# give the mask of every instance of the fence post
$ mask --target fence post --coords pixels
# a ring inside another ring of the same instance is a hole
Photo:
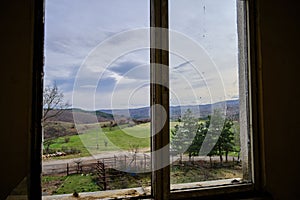
[[[77,173],[78,175],[81,171],[82,174],[82,167],[81,169],[80,165],[82,162],[82,160],[80,159],[73,162],[77,164]]]
[[[99,183],[102,183],[103,185],[103,190],[106,190],[107,188],[106,177],[105,166],[103,162],[97,161],[96,167],[97,169],[97,174],[99,179]]]
[[[144,153],[144,171],[146,171],[147,163],[146,153],[145,155]]]
[[[114,155],[114,167],[116,170],[116,159],[117,159],[116,155]]]
[[[103,169],[103,178],[104,186],[104,190],[107,190],[106,175],[105,167],[104,163],[102,163]]]
[[[69,176],[69,163],[67,163],[67,176]]]
[[[124,155],[125,160],[124,158],[125,161],[124,164],[125,166],[125,170],[127,168],[126,161],[126,155]]]
[[[135,164],[135,171],[137,169],[136,160],[137,156],[136,158],[136,153],[134,154]]]

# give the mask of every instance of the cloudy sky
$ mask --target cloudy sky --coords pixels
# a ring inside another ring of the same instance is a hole
[[[65,94],[65,99],[75,107],[91,110],[103,108],[117,108],[140,107],[149,105],[149,82],[150,77],[149,62],[149,11],[149,0],[46,0],[45,33],[45,85],[51,85],[54,81]],[[229,99],[234,99],[238,98],[236,8],[235,0],[170,0],[170,83],[171,97],[170,101],[172,105],[181,105],[202,104]]]

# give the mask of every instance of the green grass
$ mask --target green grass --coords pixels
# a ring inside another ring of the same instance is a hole
[[[220,163],[214,163],[213,167],[210,167],[210,162],[202,162],[201,164],[191,165],[187,164],[181,165],[171,165],[171,184],[186,183],[204,181],[224,179],[233,178],[242,178],[242,170],[241,166],[231,162],[225,163],[221,167]],[[88,192],[99,191],[102,189],[96,183],[97,179],[97,175],[89,174],[74,174],[76,175],[64,176],[42,176],[42,186],[44,194],[71,194],[75,191],[79,193],[84,192]],[[109,189],[120,189],[136,187],[144,187],[150,185],[151,177],[151,173],[139,174],[133,174],[117,171],[114,169],[107,169],[106,173],[109,178],[107,180],[107,185]]]
[[[94,176],[89,174],[78,175],[76,174],[77,175],[63,176],[43,176],[42,179],[42,183],[44,190],[42,191],[47,192],[53,194],[70,194],[74,192],[74,191],[79,192],[86,192],[99,191],[101,188],[96,184]]]
[[[106,151],[116,151],[121,149],[125,150],[129,150],[133,145],[137,145],[141,148],[145,148],[150,146],[150,138],[149,140],[150,131],[149,124],[143,124],[132,127],[128,127],[121,129],[118,127],[114,127],[111,129],[107,128],[99,129],[93,129],[86,132],[78,136],[78,139],[82,141],[83,144],[93,153],[101,152]],[[107,142],[107,146],[105,146],[105,142]]]
[[[228,155],[231,156],[238,157],[239,153],[237,152],[229,152]]]
[[[42,183],[45,183],[55,181],[63,181],[67,178],[64,176],[43,176],[42,181]]]
[[[69,142],[65,143],[65,137],[60,137],[53,140],[54,144],[51,144],[50,149],[60,150],[64,147],[69,148],[75,148],[81,150],[81,153],[76,155],[70,155],[62,157],[54,157],[57,158],[67,158],[88,156],[92,154],[95,154],[107,151],[129,150],[134,146],[138,146],[138,148],[150,148],[150,123],[146,123],[131,127],[128,127],[121,129],[118,127],[113,127],[112,129],[106,128],[94,128],[90,129],[83,133],[78,135],[68,136],[70,138]],[[104,143],[107,142],[107,145]]]
[[[100,129],[93,125],[92,128],[87,130],[83,133],[78,135],[66,136],[70,138],[69,142],[65,143],[65,137],[59,137],[52,142],[54,142],[50,147],[51,149],[55,149],[59,150],[63,147],[71,148],[74,147],[82,151],[81,152],[80,156],[86,156],[90,155],[89,150],[93,153],[101,152],[106,151],[112,151],[121,149],[125,150],[129,150],[133,146],[137,145],[141,148],[146,148],[150,147],[150,123],[146,123],[130,127],[126,127],[121,129],[118,127],[108,128],[104,128]],[[170,126],[173,128],[178,122],[171,122]],[[105,146],[105,141],[107,141],[107,146]]]
[[[79,192],[90,192],[100,190],[99,186],[96,183],[91,175],[87,174],[88,175],[72,175],[67,177],[64,182],[59,188],[56,192],[58,194],[64,194],[73,193],[74,191]]]
[[[98,125],[95,125],[85,126],[86,129],[84,133],[77,135],[67,136],[70,140],[66,144],[65,137],[60,137],[54,140],[54,143],[49,148],[61,151],[62,147],[71,148],[75,148],[80,150],[82,152],[79,154],[74,154],[61,157],[54,157],[54,159],[63,159],[79,157],[90,156],[91,154],[95,154],[102,153],[108,151],[116,151],[121,150],[130,151],[134,146],[140,149],[150,148],[150,123],[146,123],[130,127],[124,124],[121,128],[117,126],[110,128],[102,128],[100,129]],[[180,122],[170,122],[170,128],[171,130]],[[237,156],[237,153],[230,152],[230,156]],[[104,144],[107,142],[107,145]]]
[[[76,191],[77,193],[86,192],[100,191],[103,189],[96,184],[97,179],[97,175],[91,174],[76,174],[68,176],[42,176],[42,188],[43,192],[49,195],[62,194],[71,194]],[[146,186],[150,186],[151,177],[151,173],[139,174],[134,175],[134,176],[124,172],[119,172],[113,169],[107,169],[107,174],[110,178],[107,179],[107,185],[109,189],[121,189],[137,187]],[[120,176],[116,176],[117,173]]]
[[[107,172],[110,176],[110,178],[108,178],[108,185],[109,189],[122,189],[138,187],[143,187],[150,186],[151,178],[151,174],[150,172],[146,173],[130,174],[132,173],[121,172],[114,169],[107,169]],[[116,176],[114,175],[119,174]]]
[[[137,126],[124,128],[125,129],[118,129],[111,131],[106,132],[105,135],[111,143],[113,145],[124,150],[128,150],[133,146],[137,146],[140,148],[149,148],[150,146],[150,124],[148,123],[146,124],[141,124]]]
[[[241,178],[242,176],[242,171],[241,166],[231,163],[233,162],[227,162],[229,163],[224,163],[223,166],[211,167],[209,167],[209,163],[205,163],[204,166],[187,166],[189,165],[181,166],[179,165],[171,167],[171,171],[170,178],[171,184],[185,183],[196,182],[225,179],[232,178]]]

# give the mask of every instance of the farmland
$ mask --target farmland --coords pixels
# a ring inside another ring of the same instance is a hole
[[[49,133],[44,143],[44,162],[43,164],[45,171],[42,178],[43,191],[45,195],[62,194],[77,192],[86,192],[137,187],[145,187],[150,185],[151,168],[150,145],[150,122],[144,121],[136,121],[133,123],[128,123],[125,119],[125,123],[118,123],[114,121],[103,121],[96,124],[89,123],[89,124],[82,123],[78,124],[60,121],[52,121],[48,123],[48,131],[52,131],[54,138]],[[220,160],[216,152],[211,156],[205,156],[193,155],[191,158],[187,152],[180,156],[171,156],[172,163],[170,173],[170,180],[171,184],[187,183],[214,180],[234,178],[242,178],[242,172],[241,164],[238,158],[239,154],[239,126],[237,121],[232,121],[227,131],[233,134],[231,140],[233,146],[224,162]],[[174,132],[189,129],[189,123],[186,122],[184,117],[182,122],[170,122],[170,141],[172,142],[174,136]],[[206,134],[204,125],[209,121],[206,118],[201,120],[196,120],[194,125],[202,128],[198,129],[201,133]],[[99,162],[103,163],[104,172],[101,177],[97,168]],[[146,170],[142,173],[132,173],[129,169],[133,169]],[[178,133],[184,134],[187,132],[183,131]],[[179,129],[177,125],[185,128]],[[120,165],[125,168],[119,169]],[[104,181],[107,186],[103,186]],[[52,154],[56,156],[47,156]],[[60,152],[59,156],[55,155]]]
[[[187,164],[179,165],[175,164],[171,166],[171,171],[170,178],[171,184],[187,183],[213,180],[234,178],[238,178],[242,177],[241,166],[236,164],[232,162],[229,162],[223,165],[222,168],[215,162],[216,167],[210,167],[210,164],[207,162],[203,162],[199,163],[195,162],[193,166],[186,163]],[[42,181],[43,193],[47,195],[60,194],[70,194],[75,191],[79,193],[83,192],[87,192],[100,191],[104,189],[97,184],[98,176],[94,173],[84,173],[80,174],[75,174],[67,176],[65,175],[61,175],[43,176]],[[134,174],[123,172],[118,172],[112,168],[107,171],[107,176],[112,178],[108,179],[107,185],[108,189],[120,189],[138,187],[145,187],[150,186],[150,180],[151,173]],[[118,173],[120,176],[113,176],[111,175]]]
[[[135,149],[143,151],[150,151],[150,123],[144,123],[130,127],[125,125],[121,126],[110,127],[100,128],[100,126],[92,125],[80,125],[85,128],[83,133],[69,136],[64,136],[58,137],[52,140],[50,146],[49,150],[52,152],[68,150],[76,150],[81,152],[61,157],[53,157],[59,159],[65,159],[74,157],[83,157],[109,151],[118,151],[120,150],[131,151]],[[60,126],[69,127],[69,123],[60,122]],[[171,129],[179,122],[170,122]]]

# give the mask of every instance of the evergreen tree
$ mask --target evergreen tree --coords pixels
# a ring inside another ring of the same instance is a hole
[[[190,160],[192,155],[194,151],[193,148],[191,148],[193,140],[196,135],[199,126],[198,121],[193,115],[191,110],[189,108],[185,113],[181,119],[181,120],[180,124],[175,126],[175,130],[171,131],[171,151],[181,155],[180,161],[182,161],[182,154],[186,152],[186,153],[190,154],[189,155]]]
[[[235,137],[233,129],[232,131],[233,121],[230,119],[223,119],[223,118],[219,110],[214,110],[213,116],[208,116],[208,120],[204,122],[199,123],[197,119],[193,116],[192,112],[189,108],[185,113],[181,119],[181,123],[175,126],[175,129],[171,131],[171,151],[175,153],[181,155],[180,161],[182,161],[182,153],[188,153],[190,161],[192,156],[199,156],[199,152],[203,144],[203,141],[206,140],[206,148],[211,149],[208,155],[211,159],[211,156],[216,155],[220,156],[220,162],[223,163],[223,155],[225,152],[226,162],[228,161],[228,153],[234,150],[235,144],[234,139]]]
[[[220,125],[219,123],[223,121],[220,115],[219,111],[216,111],[215,113],[214,111],[215,119],[220,121],[215,121],[216,125],[215,126],[216,128],[212,127],[210,131],[212,131],[215,138],[213,139],[217,139],[217,143],[216,141],[215,145],[209,154],[210,156],[214,155],[218,155],[220,157],[220,161],[222,164],[223,160],[223,155],[225,152],[226,162],[228,161],[228,154],[229,152],[234,150],[235,143],[234,142],[234,132],[232,129],[233,123],[231,119],[228,119],[226,118],[223,125],[221,126]],[[217,135],[217,131],[221,131],[221,133]],[[220,130],[218,127],[220,127],[222,128]]]

